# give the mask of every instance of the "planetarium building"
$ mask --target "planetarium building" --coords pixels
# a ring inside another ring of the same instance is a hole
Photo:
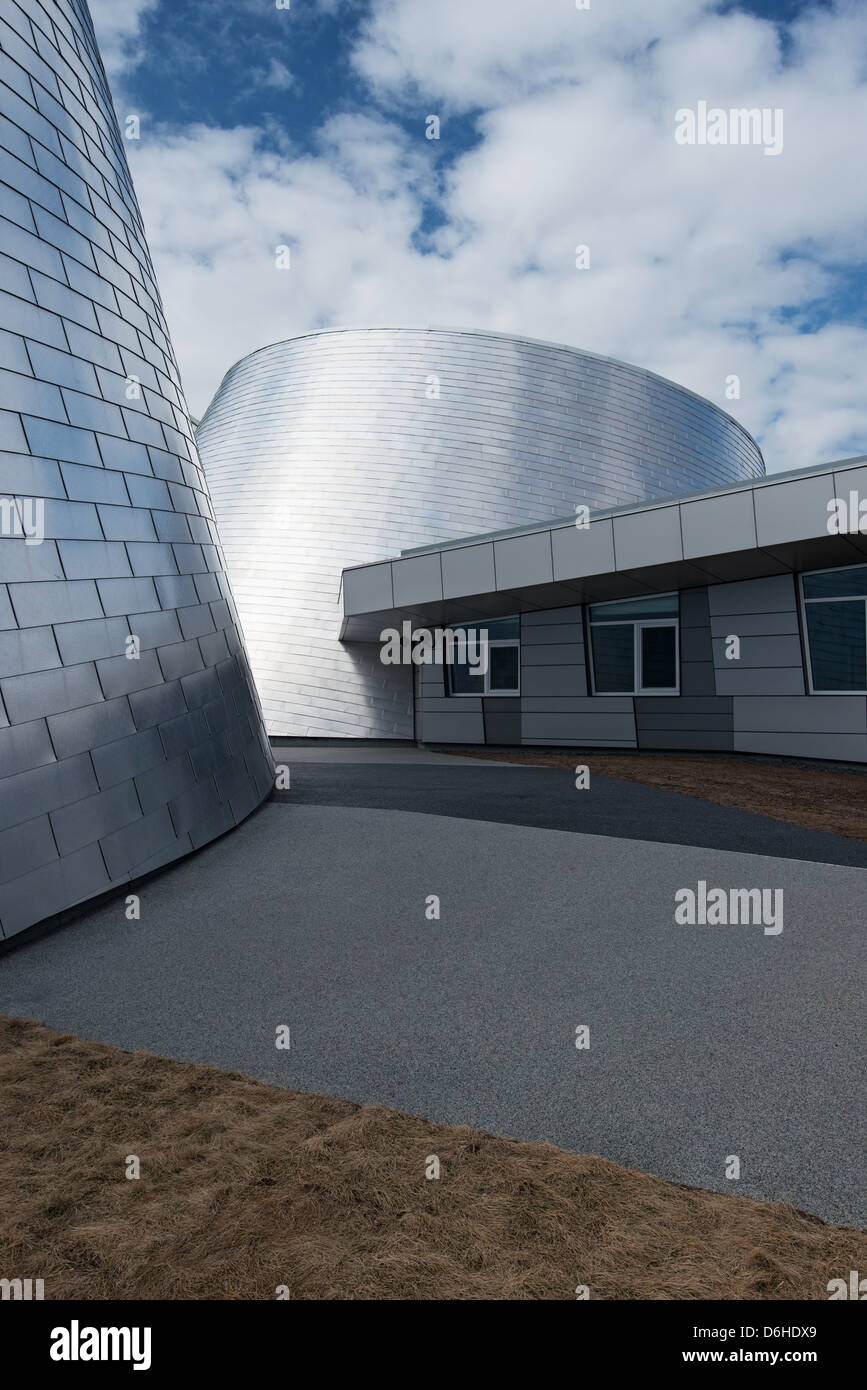
[[[645,370],[569,347],[482,331],[382,328],[317,331],[257,350],[229,369],[194,438],[118,126],[84,0],[31,4],[0,0],[0,935],[4,939],[172,863],[236,826],[269,795],[275,775],[268,738],[413,739],[429,743],[711,749],[867,762],[867,499],[867,458],[765,478],[762,454],[747,432],[719,407]],[[381,633],[403,627],[485,631],[486,663],[384,664]]]
[[[269,735],[286,737],[413,738],[414,728],[413,672],[405,667],[383,667],[377,647],[341,638],[341,571],[413,548],[493,529],[554,520],[584,505],[594,510],[762,477],[762,453],[740,424],[708,401],[648,371],[564,346],[486,332],[382,328],[326,331],[304,335],[258,350],[231,367],[196,432]]]
[[[3,938],[167,864],[235,826],[270,792],[274,771],[218,542],[218,537],[115,115],[86,5],[73,0],[21,6],[3,1],[0,12],[0,497],[0,928]]]

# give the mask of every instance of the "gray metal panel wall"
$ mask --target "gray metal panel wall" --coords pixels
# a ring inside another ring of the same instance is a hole
[[[733,747],[733,717],[731,697],[675,697],[634,697],[638,746],[647,749],[679,749],[731,751]]]
[[[420,667],[417,685],[417,737],[426,743],[485,743],[497,745],[545,745],[549,744],[635,747],[636,740],[632,698],[628,697],[589,697],[581,607],[576,605],[521,616],[521,695],[517,697],[446,697],[442,666]]]
[[[708,589],[701,587],[680,592],[680,696],[637,696],[634,700],[638,747],[650,749],[680,749],[730,751],[733,745],[732,698],[716,696]]]
[[[710,697],[716,694],[711,627],[707,587],[681,591],[680,597],[680,692],[683,697]]]
[[[717,694],[736,696],[790,696],[805,694],[803,658],[798,625],[795,576],[785,574],[771,577],[710,586],[708,592]],[[733,635],[740,637],[740,657],[732,660],[726,659],[726,638]]]
[[[855,695],[807,695],[782,697],[735,697],[733,704],[735,750],[752,753],[764,753],[847,761],[867,761],[867,697]]]
[[[0,547],[0,925],[4,937],[193,850],[239,822],[268,794],[273,767],[218,545],[216,530],[120,136],[86,6],[78,0],[2,0],[0,10],[0,291],[0,496],[29,512],[30,498],[44,500],[44,539],[29,545],[6,507]],[[129,634],[140,638],[139,660],[124,655]]]
[[[339,644],[341,570],[422,545],[518,524],[562,518],[581,502],[600,508],[763,475],[758,447],[732,418],[697,396],[640,369],[565,347],[495,334],[440,330],[374,329],[325,331],[274,344],[241,360],[227,374],[196,432],[270,733],[295,736],[412,737],[412,682],[407,668],[381,666],[376,650],[359,643]],[[385,566],[370,578],[384,590],[371,608],[413,603],[414,584],[430,583],[430,557],[409,557],[395,563],[395,595]],[[534,543],[497,542],[498,559],[519,584],[526,573],[550,574],[551,553],[535,555]],[[451,572],[447,561],[435,585],[440,593],[470,595],[491,587],[491,578]]]
[[[635,745],[635,731],[631,700],[625,697],[590,698],[581,605],[558,608],[522,616],[521,742],[530,745],[542,745],[547,743]]]
[[[418,738],[427,742],[592,747],[637,747],[645,749],[762,753],[845,761],[867,761],[867,697],[855,695],[723,695],[695,693],[696,684],[703,690],[712,628],[759,637],[769,652],[775,652],[774,638],[798,639],[797,615],[791,606],[792,576],[715,587],[717,593],[702,588],[681,592],[682,692],[679,696],[592,696],[586,693],[587,669],[579,605],[525,614],[522,618],[522,692],[520,698],[453,699],[445,696],[442,667],[421,667],[418,688]],[[766,665],[758,668],[762,682],[773,668]],[[698,682],[688,668],[692,665],[702,668]],[[781,654],[790,661],[789,645]]]
[[[440,663],[419,667],[416,679],[416,736],[419,742],[442,743],[480,743],[516,745],[520,743],[520,699],[505,697],[450,697],[446,695],[445,668]]]
[[[420,687],[422,691],[420,718],[417,729],[418,741],[429,743],[461,743],[482,744],[486,742],[486,737],[482,698],[471,697],[444,697],[442,682],[443,667],[428,667],[421,670],[440,677],[439,683],[434,682]],[[427,690],[434,690],[434,694],[427,694]]]

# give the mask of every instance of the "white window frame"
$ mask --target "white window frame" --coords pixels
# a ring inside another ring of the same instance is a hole
[[[609,621],[592,617],[591,609],[607,608],[608,603],[587,605],[588,645],[592,695],[596,697],[680,696],[680,624],[679,603],[677,616],[651,619],[631,618],[613,618]],[[633,630],[633,682],[631,690],[617,691],[597,691],[592,629],[599,626],[630,626]],[[645,687],[640,684],[641,674],[641,639],[636,630],[652,627],[673,627],[675,631],[675,685],[671,687]],[[667,593],[640,597],[657,599],[679,597],[679,591],[672,591]],[[625,599],[608,601],[612,604],[623,603]]]
[[[812,665],[812,658],[806,612],[807,605],[823,603],[859,602],[864,606],[865,626],[865,638],[867,638],[867,595],[831,596],[810,599],[805,596],[803,582],[805,578],[830,573],[840,573],[848,570],[865,569],[864,563],[846,566],[828,567],[824,569],[801,572],[798,577],[798,584],[806,673],[807,687],[809,695],[828,696],[867,695],[867,686],[858,690],[843,689],[831,690],[816,689],[813,682]]]
[[[521,695],[521,640],[520,635],[514,638],[489,639],[486,643],[489,655],[487,668],[483,675],[484,687],[482,691],[455,692],[452,688],[451,674],[454,663],[445,663],[445,676],[447,697],[476,699],[487,698],[514,698]],[[490,651],[495,647],[515,647],[518,652],[518,683],[516,688],[491,690],[490,685],[491,664]],[[486,623],[503,619],[487,619],[474,622],[461,622],[455,626],[463,629],[486,630]],[[503,615],[503,617],[518,617],[520,633],[520,615]]]

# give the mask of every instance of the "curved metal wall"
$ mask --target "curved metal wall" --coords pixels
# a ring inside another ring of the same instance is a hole
[[[229,370],[196,432],[270,734],[290,736],[412,737],[411,672],[381,665],[370,646],[338,643],[340,575],[344,567],[393,556],[402,549],[527,522],[562,518],[579,502],[605,508],[759,476],[765,471],[757,445],[739,424],[707,401],[647,371],[562,346],[490,333],[437,330],[335,330],[301,336],[255,351]]]
[[[197,848],[239,822],[267,795],[273,768],[218,546],[207,487],[199,463],[119,132],[86,6],[78,0],[0,0],[0,535],[0,926],[5,937]]]

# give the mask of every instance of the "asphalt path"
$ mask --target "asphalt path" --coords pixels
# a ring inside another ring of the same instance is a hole
[[[644,784],[592,774],[589,788],[578,791],[574,771],[425,754],[417,762],[409,751],[402,758],[391,749],[352,763],[339,761],[340,750],[302,750],[277,746],[274,759],[290,768],[290,788],[275,797],[295,805],[323,804],[417,811],[500,823],[741,851],[867,868],[867,844]]]
[[[627,782],[565,793],[557,772],[541,769],[399,763],[366,766],[328,762],[294,770],[290,797],[272,801],[233,832],[143,884],[139,922],[126,921],[122,898],[105,902],[59,930],[0,956],[0,1011],[93,1039],[226,1068],[296,1090],[326,1093],[589,1152],[684,1183],[792,1203],[828,1220],[865,1224],[863,1079],[865,1062],[863,921],[867,871],[832,859],[826,836],[813,837],[817,860],[792,826],[744,838],[743,814]],[[783,930],[768,934],[762,925],[678,925],[674,893],[701,880],[718,887],[783,889]],[[291,1049],[274,1047],[279,1026],[291,1027]],[[740,1159],[740,1180],[724,1175],[731,1155]],[[589,1048],[574,1045],[579,1027],[589,1028]],[[537,818],[569,819],[568,827],[539,825]]]

